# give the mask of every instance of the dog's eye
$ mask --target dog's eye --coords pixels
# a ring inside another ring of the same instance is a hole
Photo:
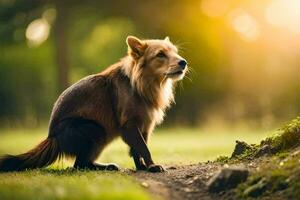
[[[160,51],[157,55],[156,53],[156,57],[162,58],[166,58],[167,57],[165,53],[162,51]]]

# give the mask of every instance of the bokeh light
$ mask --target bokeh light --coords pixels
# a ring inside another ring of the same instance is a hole
[[[244,11],[240,9],[239,9],[232,12],[231,21],[233,27],[235,31],[239,33],[245,40],[250,41],[254,41],[258,38],[260,33],[259,31],[258,24],[256,21],[251,15]]]
[[[270,4],[266,9],[265,15],[267,20],[270,24],[275,26],[280,27],[286,28],[292,32],[299,33],[300,33],[300,1],[298,0],[272,0]]]
[[[28,45],[31,46],[38,46],[44,42],[45,41],[46,41],[49,35],[50,29],[50,24],[45,19],[41,18],[33,21],[29,24],[26,30],[26,37],[28,41]]]
[[[43,12],[42,17],[43,18],[46,20],[47,20],[47,22],[51,24],[55,21],[57,13],[56,9],[51,7],[47,9]]]

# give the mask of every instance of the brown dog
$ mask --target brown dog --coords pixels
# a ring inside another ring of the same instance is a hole
[[[165,110],[169,107],[173,100],[173,86],[174,82],[183,78],[187,68],[187,62],[178,55],[176,47],[170,42],[168,37],[163,40],[141,40],[132,36],[127,37],[128,55],[115,64],[98,74],[87,76],[71,86],[61,94],[54,106],[50,121],[48,138],[31,151],[17,156],[7,155],[0,159],[0,171],[17,171],[28,169],[44,167],[52,163],[61,155],[76,156],[74,167],[101,170],[118,170],[117,166],[113,164],[104,165],[93,163],[107,144],[120,135],[125,142],[129,145],[131,154],[138,170],[147,170],[151,172],[164,172],[163,166],[154,164],[147,146],[148,137],[156,125],[162,122]]]

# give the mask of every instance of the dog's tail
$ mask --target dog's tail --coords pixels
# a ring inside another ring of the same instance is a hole
[[[6,155],[2,157],[0,157],[0,172],[19,171],[25,170],[26,169],[30,169],[39,168],[50,165],[51,164],[60,156],[60,152],[58,142],[56,138],[52,137],[43,141],[37,146],[33,149],[25,153],[18,155]]]

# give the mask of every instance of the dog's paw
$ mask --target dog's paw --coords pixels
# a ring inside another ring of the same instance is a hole
[[[166,170],[162,167],[164,166],[153,164],[149,166],[147,170],[148,170],[148,172],[156,173],[159,172],[165,172]]]
[[[118,165],[111,163],[112,164],[107,164],[106,168],[105,169],[105,170],[112,171],[119,171],[120,169]]]
[[[148,168],[147,167],[145,164],[142,164],[135,169],[138,171],[147,171]]]

